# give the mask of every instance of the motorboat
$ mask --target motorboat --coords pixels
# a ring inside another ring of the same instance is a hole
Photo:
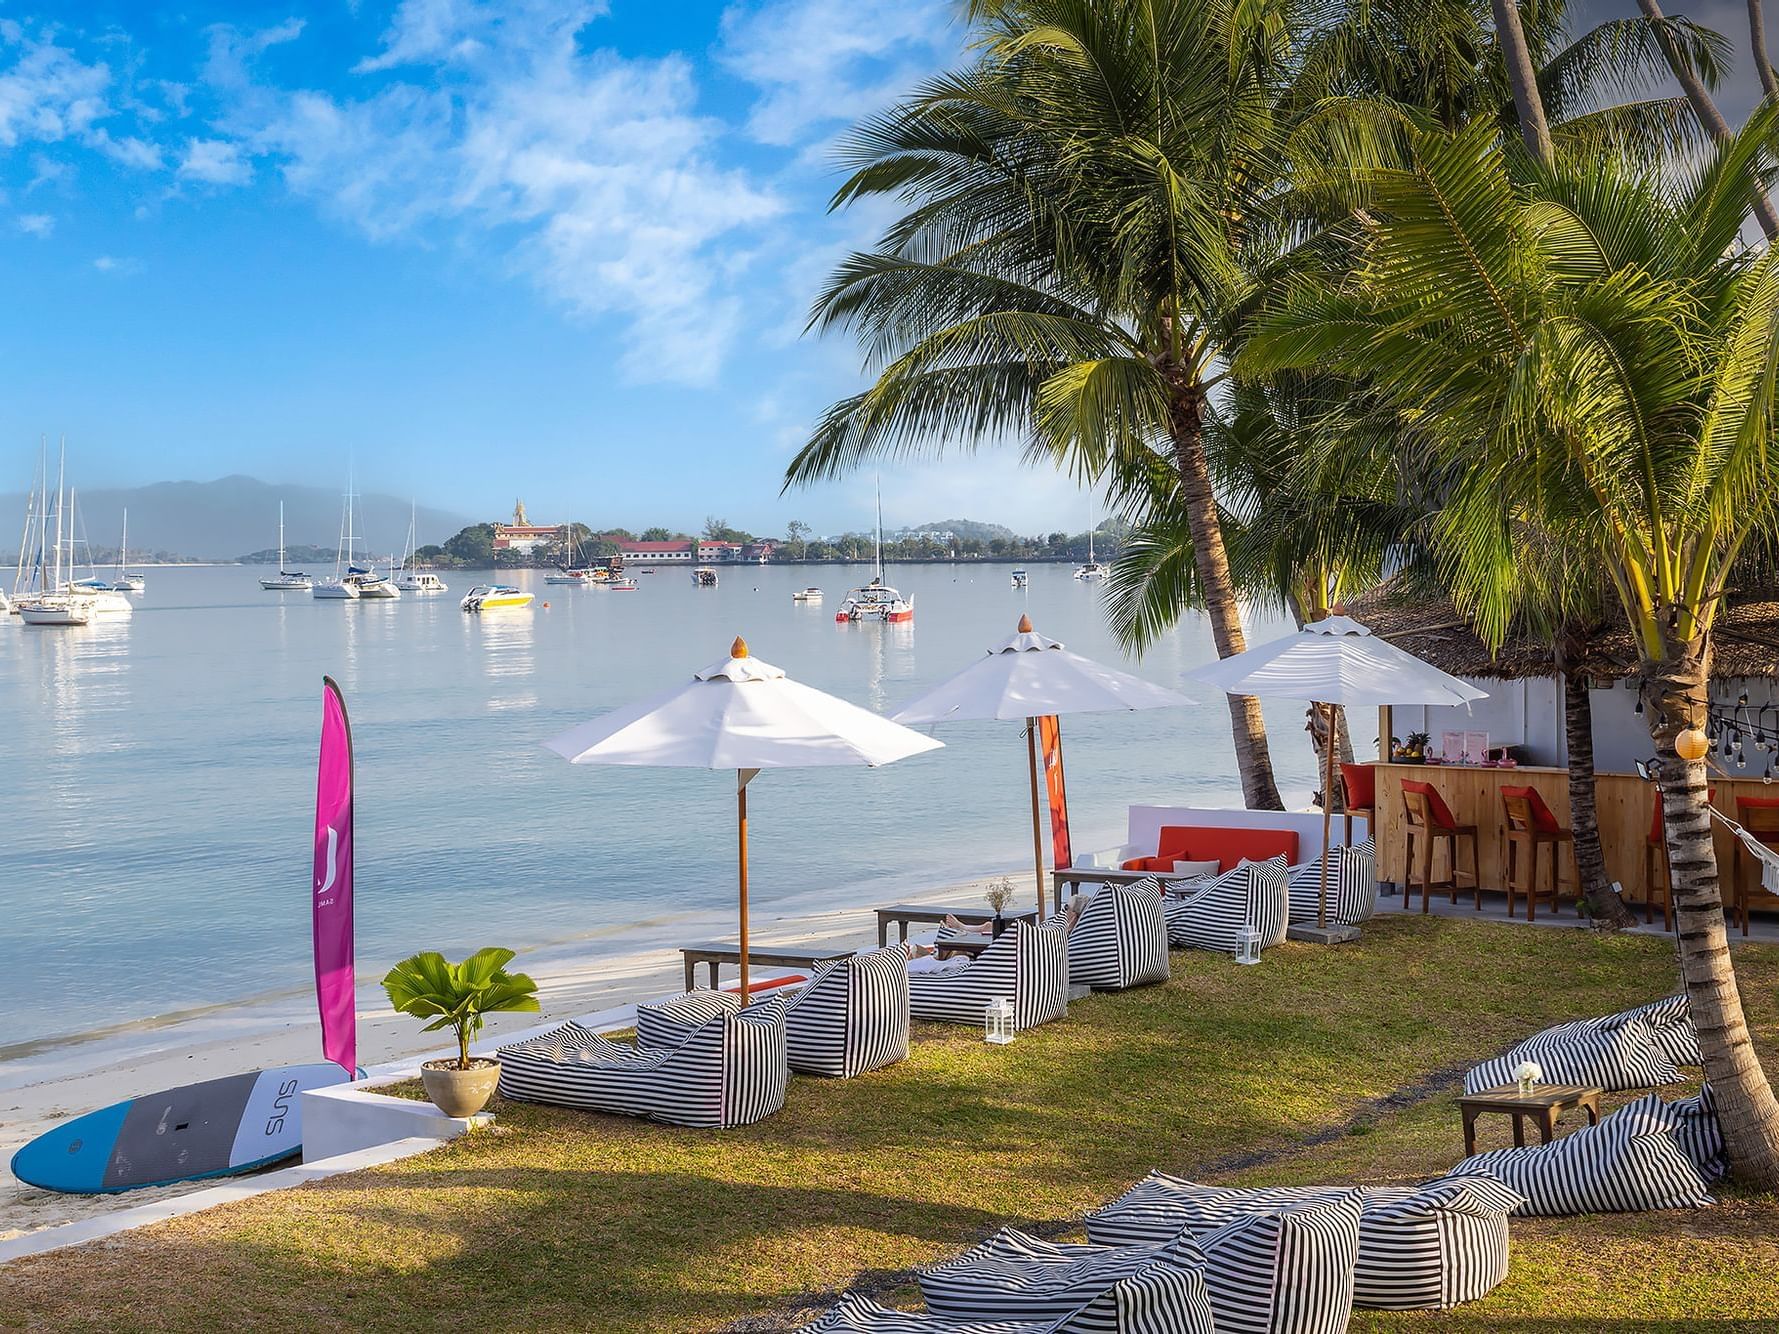
[[[883,583],[881,494],[879,485],[877,495],[876,574],[867,585],[850,590],[836,614],[836,622],[875,621],[889,623],[911,622],[914,614],[912,597],[904,598],[899,591]]]
[[[636,591],[638,585],[634,578],[623,576],[602,581],[602,586],[614,592],[621,592]]]
[[[803,603],[817,603],[823,600],[823,591],[818,587],[811,586],[795,592],[792,595],[794,602]]]
[[[1023,567],[1011,571],[1011,586],[1016,589],[1024,589],[1028,587],[1029,581],[1029,574]]]
[[[279,512],[278,575],[274,578],[262,578],[259,582],[262,589],[272,591],[309,590],[313,584],[312,577],[303,572],[292,572],[285,569],[284,505],[280,501]]]
[[[694,569],[691,573],[691,577],[694,584],[699,587],[717,587],[719,582],[716,570],[708,566],[701,566]]]
[[[467,612],[523,608],[530,606],[534,599],[534,595],[512,586],[494,584],[476,586],[461,600],[460,607]]]
[[[429,571],[421,571],[406,569],[397,576],[396,587],[402,591],[422,595],[432,595],[443,594],[449,591],[448,586],[439,576]]]

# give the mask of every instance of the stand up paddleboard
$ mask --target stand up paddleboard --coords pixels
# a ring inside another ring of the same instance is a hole
[[[340,1065],[326,1062],[281,1067],[202,1082],[121,1102],[60,1124],[19,1149],[10,1161],[13,1176],[33,1186],[68,1193],[111,1193],[247,1172],[295,1155],[301,1148],[300,1093],[344,1082],[350,1077]]]

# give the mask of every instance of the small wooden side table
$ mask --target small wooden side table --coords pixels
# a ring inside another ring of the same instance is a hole
[[[1524,1120],[1529,1117],[1538,1128],[1543,1143],[1549,1143],[1554,1135],[1556,1122],[1564,1111],[1580,1108],[1585,1111],[1590,1125],[1597,1125],[1600,1118],[1600,1089],[1588,1086],[1540,1084],[1529,1094],[1520,1094],[1517,1085],[1508,1085],[1461,1096],[1458,1101],[1462,1117],[1466,1157],[1476,1154],[1475,1122],[1478,1116],[1486,1112],[1512,1115],[1515,1146],[1525,1146]]]

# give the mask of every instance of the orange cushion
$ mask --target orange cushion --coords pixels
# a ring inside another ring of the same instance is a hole
[[[1152,873],[1172,870],[1172,862],[1158,857],[1130,859],[1121,864],[1121,869],[1127,871],[1137,871]]]
[[[1343,763],[1340,766],[1345,796],[1345,804],[1348,809],[1371,809],[1375,803],[1375,772],[1371,764]]]
[[[1171,871],[1175,862],[1217,860],[1220,872],[1232,871],[1242,859],[1259,862],[1283,854],[1289,865],[1297,863],[1299,841],[1296,831],[1283,829],[1165,826],[1160,830],[1156,856],[1149,860],[1158,864],[1139,869]]]
[[[1437,828],[1448,829],[1455,826],[1456,821],[1440,794],[1430,783],[1404,779],[1401,783],[1402,791],[1420,793],[1426,797],[1430,822]]]
[[[1511,797],[1524,798],[1528,800],[1533,827],[1540,832],[1558,832],[1561,827],[1538,791],[1532,787],[1502,786],[1499,792],[1504,800]]]

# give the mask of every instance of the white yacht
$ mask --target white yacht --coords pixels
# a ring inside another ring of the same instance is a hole
[[[1011,586],[1016,589],[1026,589],[1029,584],[1029,574],[1024,568],[1016,568],[1011,573]]]
[[[270,591],[306,591],[312,588],[313,580],[307,573],[290,571],[285,568],[285,544],[284,505],[280,501],[279,513],[278,576],[262,578],[259,582],[262,589]]]
[[[87,587],[89,581],[75,582],[64,579],[65,572],[73,573],[74,524],[64,514],[65,447],[56,487],[54,539],[46,553],[45,540],[48,536],[47,484],[40,491],[43,503],[39,505],[34,527],[37,538],[37,555],[32,577],[32,591],[15,600],[15,609],[26,626],[85,626],[100,616],[100,596],[122,603],[128,615],[129,599],[108,589],[96,590]],[[73,510],[71,494],[66,508]]]
[[[79,538],[80,545],[86,546],[88,573],[85,579],[74,579],[76,536],[77,531],[84,531],[75,490],[71,487],[68,492],[68,508],[66,572],[69,577],[62,586],[62,591],[70,596],[86,601],[91,618],[120,618],[132,616],[134,607],[128,596],[111,582],[97,575],[91,564],[91,548],[83,536]]]
[[[803,603],[816,603],[822,601],[823,591],[818,587],[811,586],[795,592],[792,595],[794,602]]]
[[[419,595],[435,595],[449,592],[448,587],[438,575],[417,569],[415,565],[416,535],[416,513],[411,501],[410,525],[403,558],[395,573],[394,585],[398,590]]]
[[[480,612],[492,610],[524,608],[530,606],[534,599],[534,595],[512,586],[493,584],[476,586],[461,600],[460,607],[467,612]]]
[[[122,532],[117,564],[109,588],[114,591],[139,594],[145,591],[145,577],[138,573],[132,573],[127,570],[128,559],[127,536],[127,506],[123,511]]]
[[[395,584],[369,567],[356,564],[355,496],[350,483],[344,499],[341,537],[336,558],[336,571],[334,577],[312,584],[312,596],[318,599],[347,600],[370,599],[399,599],[400,591]]]
[[[887,623],[901,623],[911,621],[914,614],[912,597],[904,598],[899,591],[883,583],[881,494],[879,486],[877,496],[876,575],[867,585],[849,591],[835,617],[836,622],[877,621]]]
[[[719,583],[717,571],[709,566],[699,566],[692,571],[691,576],[693,583],[699,587],[717,587]]]
[[[1086,563],[1076,568],[1073,575],[1077,580],[1089,581],[1105,577],[1105,567],[1096,561],[1094,549],[1094,530],[1091,525],[1088,532],[1089,542],[1089,555]]]

